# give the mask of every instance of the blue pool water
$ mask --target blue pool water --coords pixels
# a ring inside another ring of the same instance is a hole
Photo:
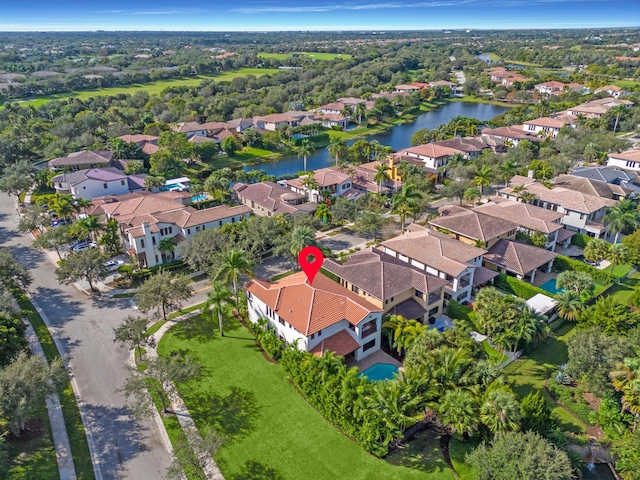
[[[563,289],[557,289],[556,284],[556,279],[554,278],[540,285],[540,288],[547,291],[554,295],[558,293],[563,291]]]
[[[201,194],[199,195],[190,197],[193,202],[206,200],[209,197],[205,194]]]
[[[365,376],[371,381],[389,380],[394,378],[395,375],[398,371],[398,367],[392,364],[378,363],[369,368],[360,374],[361,376]]]

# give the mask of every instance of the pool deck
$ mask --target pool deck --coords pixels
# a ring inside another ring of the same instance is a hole
[[[346,358],[345,361],[349,368],[354,366],[359,368],[360,372],[363,372],[374,365],[380,363],[391,364],[402,370],[402,364],[394,358],[389,355],[381,350],[379,350],[359,361],[356,361],[351,358]]]
[[[548,272],[537,271],[535,275],[534,283],[534,286],[540,287],[540,286],[548,281],[556,278],[557,277],[557,273],[552,272],[546,273]]]

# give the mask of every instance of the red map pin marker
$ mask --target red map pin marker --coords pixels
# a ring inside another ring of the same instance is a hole
[[[301,267],[308,279],[311,286],[314,278],[322,266],[324,260],[324,256],[321,250],[314,246],[307,246],[301,250],[298,256],[298,261]],[[308,259],[310,256],[314,258],[310,262]]]

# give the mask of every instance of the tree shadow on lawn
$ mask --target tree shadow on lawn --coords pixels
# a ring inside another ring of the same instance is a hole
[[[247,461],[244,465],[239,473],[231,478],[231,480],[284,480],[284,476],[273,468],[255,461]]]
[[[211,426],[222,435],[230,440],[247,435],[255,429],[256,422],[260,417],[260,408],[257,404],[254,392],[236,386],[232,386],[228,395],[200,393],[193,395],[191,403],[197,405],[197,409],[192,409],[192,415],[197,424],[206,424]]]
[[[433,431],[433,429],[428,429],[418,434],[416,438],[399,450],[393,453],[386,458],[387,462],[393,465],[402,466],[409,468],[427,472],[437,472],[441,474],[443,478],[453,478],[452,472],[446,463],[442,454],[440,443],[440,435]]]
[[[181,340],[194,340],[203,343],[220,338],[218,320],[214,315],[200,314],[181,322],[172,329],[173,336]],[[229,332],[234,332],[243,326],[231,315],[223,315],[223,332],[225,337],[232,338],[239,338],[229,334]]]

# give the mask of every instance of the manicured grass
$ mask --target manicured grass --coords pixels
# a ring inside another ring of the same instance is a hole
[[[370,455],[332,426],[302,398],[288,381],[282,366],[267,361],[255,345],[252,335],[234,320],[226,318],[225,337],[219,338],[216,322],[199,316],[176,325],[163,337],[158,348],[160,355],[169,356],[173,351],[186,350],[204,365],[205,373],[201,379],[179,386],[180,392],[196,423],[201,428],[208,423],[230,439],[215,457],[226,478],[270,478],[286,480],[323,479],[438,479],[438,476],[425,476],[425,472],[418,469],[394,465]]]
[[[640,282],[640,272],[636,272],[629,277],[623,280],[621,280],[619,284],[613,286],[608,290],[607,295],[609,296],[613,296],[617,303],[620,303],[626,305],[628,304],[634,291],[634,287]]]
[[[84,428],[73,390],[70,381],[65,381],[58,390],[60,401],[75,467],[77,478],[81,480],[95,479],[90,453]],[[20,308],[26,312],[42,346],[48,362],[60,356],[51,335],[39,314],[27,297],[21,293],[17,298]],[[43,476],[30,478],[51,478]]]
[[[483,54],[488,55],[489,55],[490,62],[491,61],[498,61],[500,60],[500,56],[495,53],[491,52],[483,52]]]
[[[505,59],[502,61],[506,64],[510,64],[527,66],[534,67],[540,67],[541,65],[539,64],[528,62],[516,60]]]
[[[546,400],[548,405],[559,422],[562,429],[580,433],[584,433],[584,426],[571,415],[559,406],[556,403],[544,389],[546,379],[561,365],[568,361],[568,355],[566,341],[573,333],[574,324],[568,322],[557,329],[555,335],[526,355],[507,366],[504,371],[515,392],[522,398],[532,391],[539,390]]]
[[[353,55],[347,54],[321,53],[316,52],[294,52],[299,55],[304,55],[312,58],[316,60],[320,60],[329,61],[336,59],[351,59]],[[290,53],[259,53],[257,57],[261,58],[284,59],[290,58],[292,54]]]
[[[239,161],[249,161],[256,160],[267,157],[271,157],[280,155],[279,153],[263,149],[256,148],[250,147],[246,147],[242,150],[237,152],[232,158]]]
[[[35,417],[41,421],[41,427],[42,431],[40,436],[31,440],[23,441],[14,441],[8,442],[10,466],[7,478],[13,480],[50,479],[55,479],[59,478],[59,474],[55,450],[46,405],[44,400],[37,410]],[[4,433],[8,428],[0,418],[0,431]]]
[[[479,103],[495,105],[503,107],[513,108],[515,105],[508,103],[500,101],[495,100],[491,100],[470,96],[464,96],[462,97],[456,97],[450,100],[452,101],[456,101],[472,103]]]
[[[640,86],[640,82],[636,81],[628,80],[616,80],[611,83],[622,88],[629,88],[631,89],[635,87],[639,87]]]
[[[617,277],[622,277],[631,271],[632,267],[633,266],[629,264],[627,265],[616,265],[613,269],[613,274]],[[610,266],[605,270],[610,271],[612,271],[611,270]]]
[[[237,77],[249,75],[261,76],[259,75],[278,73],[277,69],[246,68],[213,75],[201,75],[190,78],[177,78],[165,80],[160,80],[143,84],[137,84],[106,88],[86,90],[78,92],[52,95],[29,101],[20,102],[24,105],[31,105],[38,106],[50,100],[55,99],[77,98],[83,100],[98,96],[102,96],[122,94],[133,94],[139,91],[146,91],[151,95],[158,94],[167,87],[182,86],[197,86],[202,80],[211,79],[217,82],[230,81]]]

